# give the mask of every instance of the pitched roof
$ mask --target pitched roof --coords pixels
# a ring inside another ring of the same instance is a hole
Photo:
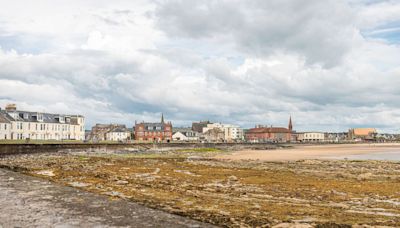
[[[250,129],[245,133],[290,133],[290,130],[286,128],[280,127],[263,127],[259,128],[254,128]]]
[[[135,126],[135,130],[136,128],[136,126],[140,126],[141,124],[143,126],[145,131],[149,131],[153,132],[164,131],[167,126],[171,127],[173,126],[169,123],[137,123]]]
[[[4,113],[8,115],[10,121],[31,122],[55,123],[60,123],[59,118],[62,117],[66,118],[70,118],[70,122],[64,122],[68,124],[78,125],[77,121],[73,118],[80,117],[84,117],[80,115],[66,115],[54,114],[46,113],[34,112],[24,111],[14,110],[12,111],[5,111],[1,112]],[[43,121],[38,121],[37,118],[38,115],[40,115],[43,117]]]
[[[0,110],[0,123],[10,123],[12,119],[12,117],[7,114],[7,113]]]
[[[376,129],[374,128],[354,128],[356,129],[351,129],[353,130],[353,134],[355,135],[364,136],[368,136],[368,135],[373,133],[377,133]]]
[[[111,132],[129,132],[129,130],[125,128],[116,128],[110,131]]]

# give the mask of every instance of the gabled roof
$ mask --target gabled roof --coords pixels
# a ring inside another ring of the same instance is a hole
[[[363,136],[368,136],[370,134],[377,133],[376,129],[374,128],[355,128],[353,129],[352,130],[354,135]]]
[[[169,123],[137,123],[135,126],[135,130],[137,125],[138,126],[143,125],[145,129],[143,130],[147,131],[151,131],[155,132],[160,131],[164,131],[166,126],[172,127],[173,126]],[[155,128],[157,129],[154,129]]]
[[[12,121],[12,117],[10,116],[5,112],[0,110],[0,123],[10,123]]]
[[[179,132],[185,135],[188,133],[196,133],[196,134],[199,132],[194,131],[190,128],[173,128],[173,133]]]
[[[260,127],[262,128],[254,128],[250,129],[245,133],[290,133],[290,130],[286,128],[280,127],[268,127],[270,128],[264,127]]]
[[[111,132],[129,132],[129,130],[125,128],[117,128],[110,131]]]

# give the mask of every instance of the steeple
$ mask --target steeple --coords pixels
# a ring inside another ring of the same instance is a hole
[[[288,127],[289,131],[292,131],[293,128],[291,116],[290,116],[289,120],[289,124]]]
[[[164,119],[163,112],[161,118],[161,123],[164,123]]]

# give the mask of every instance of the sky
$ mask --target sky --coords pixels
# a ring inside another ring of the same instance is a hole
[[[136,121],[159,121],[161,113],[176,126],[190,126],[193,121],[205,120],[236,124],[248,129],[256,124],[287,126],[290,115],[296,131],[345,131],[354,127],[376,127],[380,132],[400,133],[400,1],[394,0],[203,0],[65,0],[10,1],[0,0],[0,107],[13,102],[22,110],[85,115],[87,130],[96,123],[120,123],[132,127]]]

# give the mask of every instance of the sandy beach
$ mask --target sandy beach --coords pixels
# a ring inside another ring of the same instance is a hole
[[[296,145],[292,148],[287,149],[267,150],[244,150],[233,153],[229,155],[220,155],[215,158],[219,159],[238,160],[250,160],[273,161],[292,161],[306,159],[331,159],[335,157],[341,157],[349,155],[369,154],[391,152],[400,152],[400,144],[394,143],[386,144],[351,144],[329,145]]]

